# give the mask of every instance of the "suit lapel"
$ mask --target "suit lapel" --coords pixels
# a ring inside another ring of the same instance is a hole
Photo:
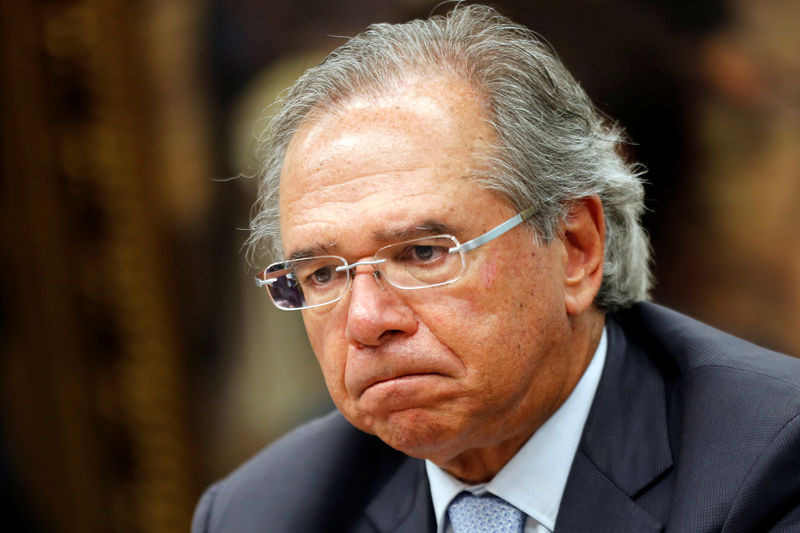
[[[565,489],[555,527],[556,533],[573,531],[616,532],[632,531],[641,532],[660,531],[664,528],[651,510],[659,508],[662,502],[652,495],[645,505],[640,499],[666,477],[673,464],[669,441],[666,407],[666,386],[659,370],[642,349],[629,341],[617,322],[610,317],[607,324],[608,349],[605,367]],[[654,491],[658,498],[669,491]]]
[[[415,533],[436,532],[436,525],[428,481],[423,461],[409,457],[405,459],[399,467],[376,494],[372,501],[366,506],[365,515],[379,533]]]

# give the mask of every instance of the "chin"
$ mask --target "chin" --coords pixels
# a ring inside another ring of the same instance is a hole
[[[394,412],[379,420],[375,418],[367,431],[374,434],[391,447],[410,456],[422,459],[429,459],[457,455],[453,450],[462,439],[462,434],[452,424],[422,409],[409,409],[402,411]]]

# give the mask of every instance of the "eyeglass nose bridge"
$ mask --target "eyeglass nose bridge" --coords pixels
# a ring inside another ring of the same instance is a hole
[[[359,266],[373,266],[372,275],[380,289],[385,290],[383,283],[381,281],[381,273],[377,265],[385,263],[387,259],[376,259],[372,260],[362,261],[336,267],[335,272],[349,272]]]

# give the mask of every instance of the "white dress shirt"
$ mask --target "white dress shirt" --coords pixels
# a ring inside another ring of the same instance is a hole
[[[607,347],[607,335],[604,329],[598,346],[589,365],[571,394],[559,408],[532,436],[491,481],[477,485],[467,485],[453,477],[431,462],[426,460],[426,466],[437,523],[437,533],[453,533],[446,515],[447,508],[454,497],[464,490],[480,495],[489,492],[507,501],[522,511],[525,516],[524,533],[552,533],[569,472],[603,369]]]

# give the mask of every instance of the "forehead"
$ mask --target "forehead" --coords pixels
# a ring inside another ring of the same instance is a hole
[[[361,240],[395,226],[399,231],[418,224],[437,222],[457,225],[475,217],[476,202],[496,202],[507,210],[508,206],[480,187],[470,178],[484,163],[495,137],[480,102],[471,88],[459,80],[436,78],[414,80],[391,94],[376,98],[354,98],[336,111],[323,114],[302,125],[291,141],[284,161],[280,192],[281,233],[285,253],[292,254],[298,246],[320,245],[357,246],[348,238],[358,233]],[[459,215],[464,210],[473,210],[469,216]]]

